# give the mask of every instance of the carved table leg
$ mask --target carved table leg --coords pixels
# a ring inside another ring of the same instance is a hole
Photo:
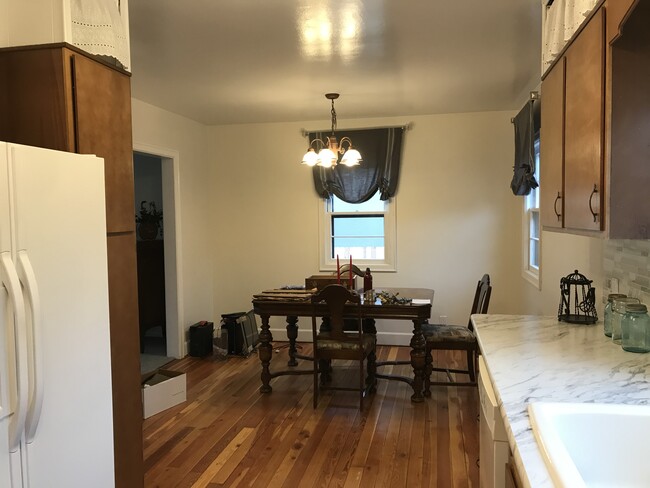
[[[368,355],[367,362],[367,366],[366,389],[369,392],[376,392],[376,383],[377,385],[376,374],[377,369],[376,366],[376,354],[374,350]]]
[[[411,362],[414,373],[413,387],[414,393],[411,397],[411,401],[416,403],[423,402],[424,398],[422,392],[423,387],[424,373],[426,365],[425,359],[426,355],[426,343],[421,328],[421,321],[418,319],[413,320],[414,326],[413,336],[410,343],[411,349]]]
[[[332,371],[331,360],[327,359],[323,359],[319,359],[320,383],[321,385],[325,385],[331,382],[332,378]]]
[[[371,318],[364,318],[362,322],[362,329],[363,333],[367,333],[372,334],[376,336],[377,332],[376,327],[376,323],[375,319]]]
[[[371,318],[364,318],[362,322],[362,330],[364,334],[373,334],[375,337],[375,349],[369,355],[367,359],[367,369],[366,388],[368,392],[375,392],[377,383],[376,374],[377,370],[376,363],[376,338],[377,332],[375,319]]]
[[[286,320],[287,324],[286,328],[287,332],[287,336],[289,340],[289,348],[288,350],[289,356],[288,367],[297,366],[297,361],[295,357],[297,350],[296,345],[296,341],[298,333],[298,316],[287,316]]]
[[[260,343],[258,349],[259,358],[262,364],[262,368],[261,377],[262,385],[260,388],[260,392],[265,393],[270,393],[272,390],[270,383],[271,376],[270,371],[270,363],[272,355],[272,347],[271,343],[273,339],[269,325],[269,315],[262,315],[261,318],[262,322],[259,337]]]
[[[433,351],[425,351],[425,359],[424,382],[424,393],[423,393],[425,397],[431,397],[431,392],[430,388],[431,386],[431,377],[433,370],[433,361],[432,357]]]

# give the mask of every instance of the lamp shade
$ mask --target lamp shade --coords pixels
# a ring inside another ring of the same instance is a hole
[[[344,154],[342,158],[341,163],[349,167],[359,165],[362,158],[360,154],[357,150],[350,147]]]
[[[304,156],[303,155],[302,163],[311,167],[315,166],[318,162],[318,156],[313,148],[310,148]]]
[[[337,158],[336,154],[332,150],[325,148],[319,152],[318,157],[318,165],[324,167],[330,168],[336,164]]]

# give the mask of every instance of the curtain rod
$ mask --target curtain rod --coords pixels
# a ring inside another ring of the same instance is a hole
[[[532,91],[530,92],[529,101],[532,101],[540,99],[540,95],[538,91]],[[515,119],[514,117],[511,117],[511,123],[514,123]]]
[[[390,128],[397,129],[403,129],[406,131],[413,129],[413,122],[409,122],[404,125],[398,126],[385,126],[363,127],[359,127],[343,129],[338,129],[334,132],[337,132],[359,130],[384,129],[388,129]],[[300,130],[303,137],[307,137],[311,133],[319,133],[317,132],[325,133],[329,133],[331,129],[317,130],[308,130],[301,128]]]

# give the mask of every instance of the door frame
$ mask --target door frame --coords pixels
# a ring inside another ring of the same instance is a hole
[[[161,158],[163,205],[164,253],[166,328],[166,342],[167,356],[180,359],[186,355],[185,346],[184,331],[182,326],[183,308],[182,254],[179,167],[179,152],[172,149],[134,141],[132,151],[156,157]]]

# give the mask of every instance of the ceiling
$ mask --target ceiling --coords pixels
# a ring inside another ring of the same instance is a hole
[[[340,128],[345,118],[357,118],[518,109],[540,78],[541,3],[535,0],[186,0],[132,0],[129,4],[133,97],[208,125],[223,124],[329,120],[330,102],[323,97],[326,92],[340,92],[336,105]]]

